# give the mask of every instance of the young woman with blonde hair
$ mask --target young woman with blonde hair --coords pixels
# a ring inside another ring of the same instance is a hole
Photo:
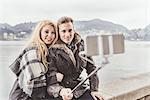
[[[12,90],[11,91],[10,95],[9,100],[47,100],[48,97],[46,85],[47,85],[47,75],[46,75],[48,68],[47,55],[48,57],[48,50],[57,40],[58,36],[56,24],[52,21],[46,20],[42,20],[44,21],[39,22],[35,28],[31,39],[27,46],[15,61],[10,65],[10,69],[14,72],[17,77]]]

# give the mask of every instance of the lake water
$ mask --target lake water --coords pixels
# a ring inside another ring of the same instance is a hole
[[[123,54],[116,55],[109,57],[109,61],[110,63],[98,72],[99,77],[100,79],[100,83],[103,84],[111,82],[112,80],[116,80],[120,78],[125,78],[133,76],[144,73],[150,72],[150,42],[132,42],[126,41],[125,44],[125,53]],[[15,79],[15,75],[10,71],[9,66],[12,63],[22,50],[26,41],[0,41],[0,91],[0,96],[1,100],[7,100],[8,98],[9,93],[12,87],[13,83]],[[97,63],[101,61],[100,57],[95,57],[94,59]]]

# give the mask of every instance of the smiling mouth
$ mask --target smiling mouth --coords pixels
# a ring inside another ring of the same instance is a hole
[[[50,42],[53,40],[46,40]]]
[[[51,39],[45,39],[49,42],[51,42],[53,40]]]
[[[66,40],[70,40],[70,38],[65,38]]]

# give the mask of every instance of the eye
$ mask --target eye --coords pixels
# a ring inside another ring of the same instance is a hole
[[[57,34],[55,32],[51,32],[51,34]]]
[[[49,33],[48,29],[47,31],[46,29],[45,33]]]
[[[69,29],[69,32],[72,32],[72,29]]]
[[[67,30],[62,30],[63,33],[67,32],[65,31]]]

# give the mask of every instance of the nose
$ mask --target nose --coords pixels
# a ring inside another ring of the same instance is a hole
[[[68,31],[66,34],[66,37],[70,37],[70,33]]]
[[[51,37],[53,35],[50,33],[46,35],[49,37]]]
[[[48,35],[47,33],[47,38],[50,39],[54,38],[53,37],[53,36],[50,32]]]

